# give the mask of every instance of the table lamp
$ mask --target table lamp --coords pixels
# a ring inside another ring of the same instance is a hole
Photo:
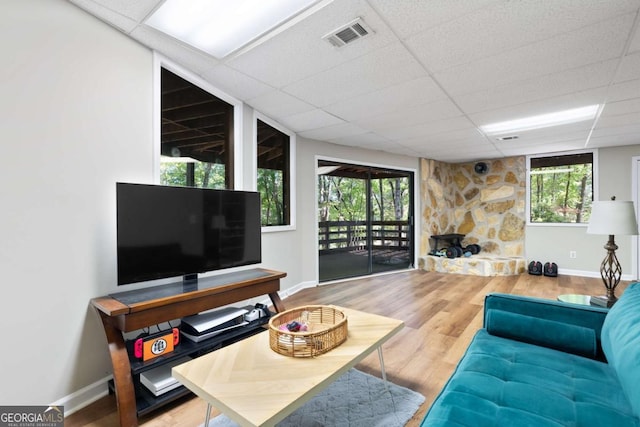
[[[629,201],[616,201],[614,195],[610,201],[593,201],[592,210],[587,232],[591,234],[609,235],[608,241],[604,247],[608,252],[601,264],[600,270],[606,291],[606,297],[607,307],[611,307],[617,300],[615,293],[615,289],[619,282],[622,274],[621,266],[616,256],[615,252],[618,248],[614,240],[614,235],[638,235],[638,227],[633,202]]]

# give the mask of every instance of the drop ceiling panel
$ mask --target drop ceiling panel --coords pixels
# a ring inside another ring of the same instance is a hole
[[[283,118],[282,123],[295,132],[299,132],[307,130],[311,130],[344,123],[344,121],[320,109],[315,109],[313,110],[307,111]]]
[[[430,123],[413,126],[398,127],[378,130],[378,133],[392,140],[397,140],[410,139],[427,136],[434,136],[446,132],[464,129],[468,129],[473,127],[467,118],[460,116],[439,121],[435,121]]]
[[[95,0],[90,2],[104,7],[113,11],[117,11],[117,13],[133,20],[140,22],[152,12],[159,5],[164,2],[161,0],[138,0],[134,1],[128,0]],[[90,3],[85,0],[83,3]]]
[[[574,69],[567,70],[514,83],[498,86],[492,88],[455,97],[456,102],[469,114],[490,110],[501,109],[525,103],[543,100],[596,88],[604,88],[610,83],[616,69],[619,60],[611,60],[587,65]]]
[[[137,20],[127,17],[116,11],[99,4],[92,0],[69,0],[74,4],[107,23],[126,33],[128,33],[135,29],[138,24]]]
[[[640,78],[638,79],[629,81],[621,83],[611,85],[608,89],[607,94],[607,101],[612,102],[636,98],[640,98]],[[638,72],[640,75],[640,70]]]
[[[538,0],[525,0],[516,2],[501,2],[465,15],[407,39],[408,45],[422,57],[434,73],[451,67],[472,62],[528,45],[550,39],[561,34],[573,31],[582,32],[590,32],[588,25],[625,13],[633,12],[635,0],[615,2],[609,0],[589,1],[576,0],[551,2],[542,2]]]
[[[427,5],[424,0],[402,0],[401,7],[397,1],[381,0],[370,0],[371,5],[380,13],[385,16],[390,25],[401,38],[406,38],[411,35],[419,33],[434,27],[473,13],[494,4],[501,4],[504,0],[430,0]]]
[[[368,5],[365,0],[336,0],[301,22],[263,43],[259,48],[250,50],[229,61],[229,65],[249,75],[266,82],[275,87],[280,88],[362,56],[398,40],[380,18]],[[344,24],[360,17],[376,33],[363,38],[341,48],[334,47],[322,37]]]
[[[234,93],[235,97],[242,100],[252,99],[258,97],[274,90],[274,88],[264,83],[235,70],[225,65],[217,65],[212,68],[201,73],[206,80],[214,82],[223,90],[230,93]]]
[[[353,97],[327,106],[326,110],[346,120],[356,121],[365,117],[375,117],[435,101],[447,99],[447,95],[442,90],[430,77],[423,77],[411,80],[376,91]]]
[[[589,143],[589,147],[610,147],[632,145],[640,145],[640,138],[637,133],[635,134],[630,134],[612,135],[604,136],[592,137]]]
[[[341,144],[350,145],[355,145],[359,146],[367,144],[383,144],[389,142],[387,138],[372,132],[367,133],[354,135],[349,137],[343,137],[332,139],[331,138],[330,142]]]
[[[435,75],[446,91],[453,95],[457,95],[511,83],[575,68],[601,61],[609,60],[621,55],[623,46],[633,22],[634,15],[628,14],[606,21],[600,22],[589,27],[559,35],[555,37],[503,52],[493,56],[480,59],[463,65],[450,68]],[[428,57],[423,59],[428,63]]]
[[[303,80],[284,87],[283,90],[319,107],[326,106],[360,95],[379,90],[424,76],[424,70],[414,58],[404,49],[400,43],[395,43],[330,69],[319,73]]]
[[[425,135],[415,138],[407,138],[397,141],[402,144],[411,147],[418,147],[427,144],[439,145],[447,149],[456,145],[463,144],[473,145],[484,144],[490,144],[489,140],[484,136],[478,132],[475,127],[447,132],[442,132],[435,135]]]
[[[616,102],[607,103],[602,112],[601,116],[604,117],[619,115],[628,113],[633,112],[640,112],[640,98],[635,98]]]
[[[285,117],[313,110],[315,107],[301,100],[283,92],[275,89],[268,92],[247,100],[246,102],[255,109],[275,120]]]
[[[369,131],[351,123],[341,123],[334,125],[308,131],[301,132],[300,135],[307,138],[317,140],[331,140],[367,133]]]
[[[445,119],[457,117],[461,116],[461,111],[448,98],[434,102],[415,106],[407,108],[403,108],[393,112],[372,116],[368,116],[353,122],[358,125],[378,131],[403,127],[409,127],[426,124]]]
[[[624,57],[620,63],[620,67],[615,77],[615,82],[622,82],[630,80],[638,79],[640,75],[640,52],[636,52],[638,53],[630,54]]]

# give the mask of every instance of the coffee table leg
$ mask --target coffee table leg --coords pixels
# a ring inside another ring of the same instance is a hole
[[[385,367],[383,358],[382,347],[378,347],[378,352],[381,369],[382,377],[386,385],[387,380]]]
[[[209,425],[211,410],[212,408],[210,403],[208,403],[205,417],[205,421],[203,427],[208,427]]]

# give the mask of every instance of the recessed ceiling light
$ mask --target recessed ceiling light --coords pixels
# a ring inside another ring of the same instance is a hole
[[[566,110],[518,119],[485,125],[480,127],[485,133],[492,134],[500,134],[525,131],[584,121],[594,119],[598,110],[599,104],[584,107]]]
[[[146,24],[173,37],[208,53],[217,58],[222,58],[281,25],[319,1],[318,0],[167,0],[147,19]]]

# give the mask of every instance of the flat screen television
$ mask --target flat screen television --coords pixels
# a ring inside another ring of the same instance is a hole
[[[259,193],[246,191],[203,189],[199,188],[127,183],[116,183],[117,203],[117,282],[121,285],[171,277],[182,276],[187,280],[197,279],[197,273],[219,270],[261,262],[261,230]]]

